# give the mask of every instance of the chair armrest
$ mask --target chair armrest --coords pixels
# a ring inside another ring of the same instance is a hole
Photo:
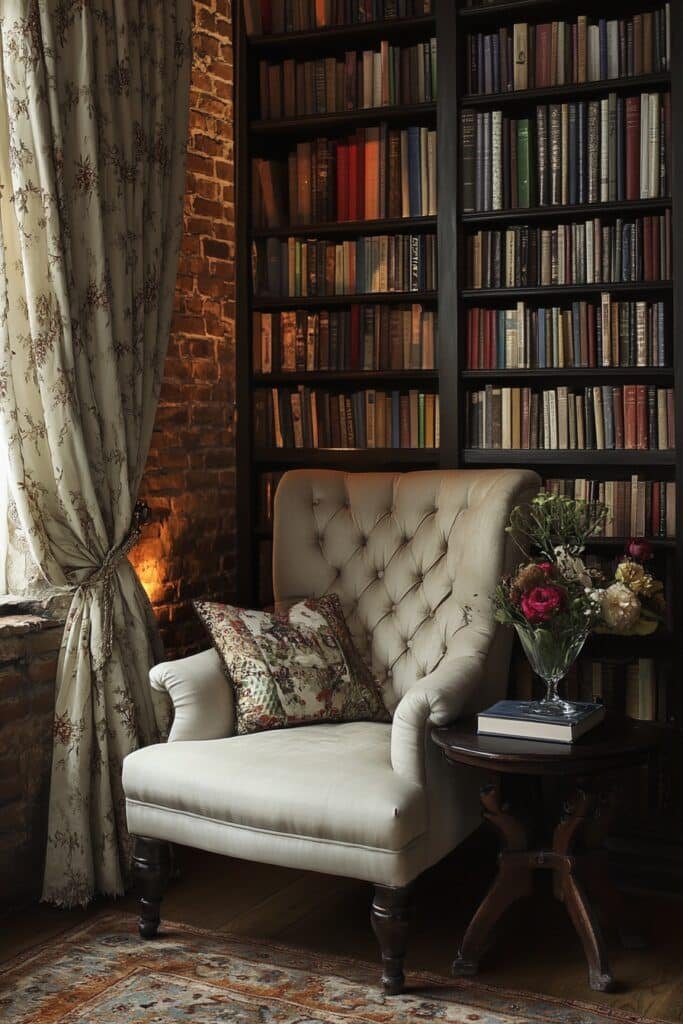
[[[225,674],[218,655],[213,648],[195,655],[174,661],[161,663],[152,668],[149,675],[151,685],[155,690],[168,693],[173,705],[174,717],[168,741],[224,738],[232,734],[234,727],[234,716],[232,688]]]
[[[412,685],[401,699],[394,713],[391,737],[391,760],[394,771],[422,786],[425,776],[425,732],[427,724],[442,725],[452,723],[463,711],[479,685],[486,659],[484,653],[473,653],[452,658],[441,663],[434,671]]]

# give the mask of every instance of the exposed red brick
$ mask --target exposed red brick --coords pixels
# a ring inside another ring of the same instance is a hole
[[[194,57],[191,87],[184,229],[176,286],[175,309],[164,380],[142,491],[155,516],[142,541],[131,557],[152,600],[168,654],[175,657],[207,644],[190,604],[192,598],[234,599],[235,527],[234,431],[233,426],[235,363],[234,338],[234,179],[232,105],[233,70],[230,0],[194,0]]]

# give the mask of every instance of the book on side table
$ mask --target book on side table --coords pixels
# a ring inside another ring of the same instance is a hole
[[[524,701],[502,700],[480,713],[477,718],[477,732],[481,734],[555,742],[570,743],[583,735],[603,721],[606,709],[603,704],[585,703],[575,703],[573,711],[567,714],[556,714],[545,711],[540,713],[531,709],[534,702]]]

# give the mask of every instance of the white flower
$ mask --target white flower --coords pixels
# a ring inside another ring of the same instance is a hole
[[[563,546],[554,547],[555,563],[559,572],[564,579],[569,582],[578,582],[585,588],[589,588],[592,582],[591,578],[582,559],[573,555]]]
[[[613,583],[602,594],[602,603],[601,610],[603,619],[608,627],[618,632],[624,632],[631,628],[638,622],[641,612],[641,605],[639,599],[628,587],[621,583]]]

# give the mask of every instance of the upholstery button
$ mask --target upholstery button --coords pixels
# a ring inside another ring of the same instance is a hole
[[[383,570],[379,570],[377,573],[377,579],[382,579],[384,575],[384,571]]]
[[[315,507],[319,506],[320,502],[321,501],[317,498],[313,498],[312,501],[312,506]]]
[[[406,644],[406,648],[409,650],[412,649],[413,643],[413,641],[412,640],[408,640]]]
[[[391,608],[391,612],[394,614],[396,613],[398,609],[396,604],[392,604]]]
[[[359,541],[359,546],[364,548],[367,544],[367,538],[363,536],[362,536]]]

